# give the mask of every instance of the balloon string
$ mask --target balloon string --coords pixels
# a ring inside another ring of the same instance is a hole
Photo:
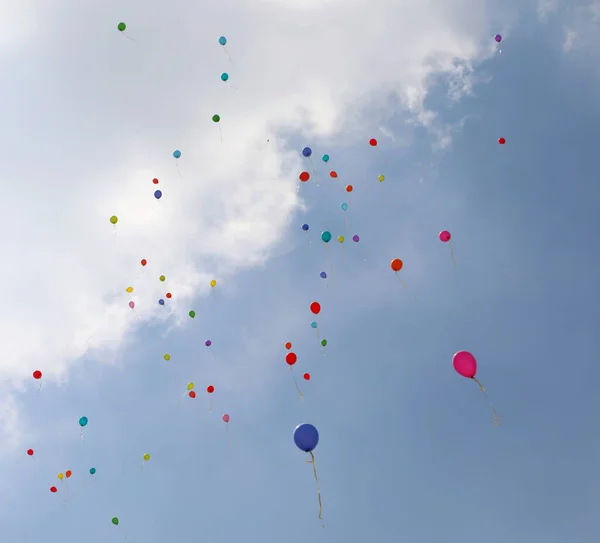
[[[318,328],[319,327],[315,328],[316,333],[319,340],[320,340],[320,334]]]
[[[404,287],[407,288],[407,286],[404,282],[400,277],[398,273],[399,272],[395,272],[397,277]]]
[[[314,476],[316,481],[319,506],[319,519],[323,521],[322,512],[322,503],[320,486],[318,477],[316,469],[315,458],[313,453],[309,450],[310,457],[311,455],[311,460],[305,462],[312,464]]]
[[[130,40],[139,45],[140,45],[138,41],[133,38],[129,36],[124,34],[124,36],[125,38]]]
[[[223,142],[223,138],[221,128],[219,124],[218,127],[220,134],[220,140],[222,144]]]
[[[499,421],[502,417],[498,414],[495,408],[491,402],[484,386],[478,381],[476,377],[473,376],[472,378],[478,385],[482,393],[483,393],[487,400],[489,405],[493,412],[494,417],[493,421],[495,426],[498,426],[499,422]]]
[[[293,372],[292,366],[289,366],[293,379],[295,386],[299,394],[301,399],[303,400],[303,395],[297,383],[295,376]]]
[[[452,259],[455,267],[456,267],[456,262],[454,254],[453,249],[451,242],[450,243],[450,250]]]
[[[224,50],[228,58],[232,65],[234,64],[233,61],[230,56],[225,46],[223,46],[223,50]]]
[[[178,163],[176,161],[176,168],[178,173],[181,179],[182,178],[183,178],[180,172]]]
[[[212,399],[209,399],[209,412],[212,412]]]
[[[40,385],[37,392],[39,394],[41,390],[43,382],[44,381],[40,380]]]
[[[228,432],[228,423],[226,423],[226,433],[228,448],[229,451],[230,449],[230,440]]]
[[[326,243],[325,246],[327,252],[328,260],[333,279],[336,280],[335,272],[333,266],[330,252],[328,243]]]

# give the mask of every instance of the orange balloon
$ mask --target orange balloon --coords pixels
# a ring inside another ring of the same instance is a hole
[[[286,342],[285,344],[285,348],[288,350],[291,349],[292,345],[290,342]]]
[[[67,470],[65,473],[65,475],[67,478],[71,478],[70,477],[72,474],[71,470]]]
[[[333,178],[337,178],[338,176],[337,172],[332,170],[330,173],[330,177]]]
[[[353,191],[353,186],[351,185],[347,185],[345,190],[349,193]]]
[[[403,261],[397,258],[391,261],[390,266],[393,271],[398,272],[402,269],[403,265]]]

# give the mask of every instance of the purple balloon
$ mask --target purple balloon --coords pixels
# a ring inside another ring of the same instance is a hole
[[[359,242],[360,239],[358,235],[354,235],[352,239],[353,239],[354,242]]]
[[[495,37],[495,41],[499,43],[500,41],[501,43],[502,38],[503,37],[499,34],[496,34]]]
[[[211,340],[206,340],[205,343],[206,346],[209,347],[210,347],[212,343]]]

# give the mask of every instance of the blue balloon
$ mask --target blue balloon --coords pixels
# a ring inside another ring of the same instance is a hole
[[[226,73],[222,73],[221,76],[221,80],[225,82],[229,79],[229,75]]]
[[[309,229],[309,225],[305,223],[305,224],[302,225],[302,230],[304,231],[308,231]]]
[[[341,209],[345,211],[348,209],[348,204],[344,202],[344,203],[341,204]]]
[[[165,303],[164,299],[159,299],[158,301],[159,305],[164,306],[165,304]]]
[[[325,279],[326,277],[327,279],[327,275],[326,272],[322,271],[320,274],[320,277]]]
[[[322,160],[325,162],[328,162],[330,157],[328,156],[330,155],[325,154],[322,156]]]
[[[82,427],[86,426],[88,423],[88,418],[84,416],[79,419],[79,425]]]
[[[307,147],[305,147],[302,151],[303,156],[305,157],[309,157],[312,155],[312,151],[311,148]]]
[[[305,452],[310,452],[314,450],[318,444],[319,440],[319,434],[315,426],[308,423],[304,423],[297,426],[293,435],[296,446],[301,450]]]
[[[220,45],[225,46],[227,42],[227,41],[226,37],[222,36],[221,36],[218,41]]]
[[[181,152],[180,150],[176,150],[173,152],[173,156],[175,159],[179,159],[181,156]]]
[[[162,192],[160,190],[156,190],[154,193],[154,195],[156,199],[160,199],[162,196]]]
[[[312,321],[310,324],[313,329],[316,329],[317,327],[317,323],[316,321]]]
[[[94,474],[96,473],[96,468],[91,468],[89,471],[89,473],[93,475]]]
[[[326,243],[330,242],[332,238],[332,234],[328,231],[323,231],[321,235],[321,237],[322,241]]]

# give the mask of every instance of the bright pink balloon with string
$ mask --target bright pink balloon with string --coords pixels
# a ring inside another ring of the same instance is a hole
[[[222,417],[222,420],[226,423],[228,423],[230,419],[230,416],[228,414],[224,414]]]
[[[441,242],[446,243],[450,241],[451,237],[450,231],[444,230],[439,233],[439,238]]]
[[[134,309],[135,307],[135,303],[132,301],[130,301],[129,304],[128,304],[131,309]]]
[[[466,378],[474,378],[476,374],[477,370],[477,363],[475,358],[470,352],[464,351],[458,351],[453,357],[453,366],[457,373]]]

